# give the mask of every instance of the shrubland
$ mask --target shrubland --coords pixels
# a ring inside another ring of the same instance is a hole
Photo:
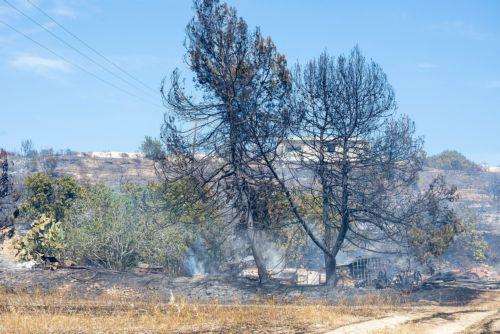
[[[154,266],[163,267],[166,272],[173,275],[188,273],[189,269],[185,267],[187,257],[196,250],[197,258],[207,270],[216,270],[223,256],[224,234],[220,233],[219,221],[213,210],[205,207],[201,203],[197,206],[185,205],[185,196],[191,196],[188,183],[166,187],[156,184],[143,185],[125,184],[118,190],[110,188],[102,184],[88,185],[80,185],[73,179],[66,177],[52,177],[39,173],[26,178],[26,196],[21,206],[22,217],[30,222],[30,228],[27,234],[20,239],[17,246],[21,259],[43,262],[43,257],[56,257],[61,264],[65,259],[80,264],[119,270],[134,268],[140,262]]]

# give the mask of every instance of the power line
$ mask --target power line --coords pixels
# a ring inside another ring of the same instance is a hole
[[[143,97],[130,92],[100,77],[92,72],[77,64],[71,61],[65,57],[52,50],[48,47],[37,41],[28,35],[2,20],[0,18],[0,22],[15,32],[21,35],[40,47],[71,65],[77,68],[98,80],[126,94],[141,100],[144,102],[148,103],[157,107],[162,108],[161,106],[143,98]]]
[[[140,88],[134,84],[123,78],[122,76],[118,75],[90,57],[80,50],[69,43],[65,40],[54,33],[48,29],[43,25],[34,19],[12,4],[7,0],[2,0],[12,8],[32,22],[40,27],[52,36],[71,49],[102,69],[109,74],[129,85],[136,89],[144,90]],[[156,97],[147,91],[148,96],[155,99]]]
[[[69,30],[38,6],[30,0],[25,0],[29,3],[39,11],[67,33],[77,40],[100,57],[120,71],[146,88],[156,92],[156,90],[133,75],[111,60],[80,38]]]

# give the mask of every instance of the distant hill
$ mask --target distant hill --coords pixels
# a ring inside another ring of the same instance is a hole
[[[50,158],[56,161],[54,171],[58,174],[63,174],[72,177],[81,182],[90,183],[103,183],[114,188],[118,187],[122,184],[128,182],[140,183],[144,184],[155,181],[156,177],[152,160],[143,158],[141,154],[120,152],[90,152],[86,153],[77,153],[56,155]],[[29,172],[37,169],[32,167],[32,163],[25,158],[17,156],[15,156],[10,159],[13,164],[13,173],[17,178],[21,178]],[[44,163],[44,157],[38,157],[39,162],[37,165],[40,169]]]

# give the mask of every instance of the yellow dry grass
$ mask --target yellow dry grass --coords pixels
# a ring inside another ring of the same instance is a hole
[[[123,296],[103,296],[93,299],[54,293],[50,294],[0,293],[0,333],[182,333],[280,333],[321,331],[385,315],[395,309],[395,301],[387,297],[370,296],[356,301],[349,306],[341,302],[337,305],[311,304],[301,301],[284,304],[271,300],[267,300],[257,304],[234,304],[174,302],[166,303],[154,298],[146,300]]]

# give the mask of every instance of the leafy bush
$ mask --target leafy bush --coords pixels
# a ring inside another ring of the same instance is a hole
[[[477,171],[483,170],[481,166],[466,158],[465,156],[458,152],[453,150],[445,150],[439,154],[432,156],[427,159],[427,165],[431,167],[436,168],[447,170]]]
[[[478,229],[478,218],[477,214],[469,209],[463,207],[458,210],[463,226],[463,233],[461,233],[447,251],[447,254],[451,260],[458,260],[464,263],[468,262],[479,263],[484,262],[486,259],[489,246],[485,240],[482,233]]]
[[[189,249],[204,236],[209,236],[210,242],[216,239],[220,248],[223,242],[213,237],[214,228],[208,225],[205,214],[195,206],[186,205],[187,188],[168,188],[158,185],[143,186],[128,184],[120,191],[115,191],[103,185],[85,186],[80,197],[68,212],[66,222],[62,225],[64,232],[63,256],[81,263],[94,265],[117,270],[124,270],[135,266],[140,262],[164,267],[166,272],[175,275],[184,272]],[[220,232],[220,227],[215,228]]]
[[[223,251],[224,239],[221,220],[214,218],[214,208],[208,207],[196,198],[194,188],[187,181],[168,186],[153,184],[146,186],[127,184],[119,191],[111,189],[103,184],[82,186],[69,177],[50,177],[46,174],[38,173],[26,178],[26,197],[21,206],[22,217],[31,221],[31,228],[27,235],[19,241],[17,246],[20,258],[42,262],[44,256],[54,256],[61,260],[67,259],[86,264],[117,270],[124,270],[135,266],[140,262],[164,267],[166,272],[175,275],[186,271],[187,257],[195,251],[199,259],[207,269],[215,270],[224,257]]]
[[[20,207],[20,212],[23,217],[31,220],[40,218],[43,215],[54,218],[58,222],[63,220],[66,211],[76,199],[80,191],[80,187],[76,180],[67,176],[57,177],[50,177],[43,173],[37,173],[27,177],[25,181],[25,188],[26,196]]]
[[[423,264],[427,264],[431,272],[433,271],[432,260],[438,257],[441,257],[454,241],[465,232],[466,226],[453,207],[453,203],[458,199],[457,191],[456,187],[447,187],[444,177],[440,176],[433,180],[428,189],[418,201],[414,203],[416,215],[414,217],[411,225],[407,232],[408,245],[413,255]]]
[[[140,229],[140,219],[136,215],[134,211],[128,210],[126,197],[102,185],[85,187],[80,198],[69,211],[64,226],[64,256],[73,260],[112,269],[121,270],[135,265],[138,260],[138,243],[141,238]]]

